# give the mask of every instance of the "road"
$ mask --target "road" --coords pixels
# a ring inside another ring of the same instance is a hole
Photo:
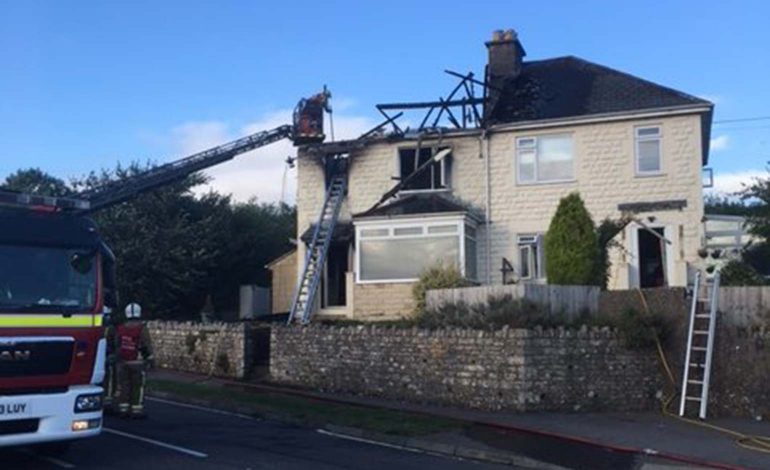
[[[351,440],[285,424],[162,401],[154,400],[148,402],[149,419],[140,421],[127,421],[107,417],[104,433],[99,437],[75,443],[67,454],[59,458],[43,456],[29,449],[7,449],[0,451],[0,468],[9,470],[24,469],[128,469],[183,468],[187,470],[212,469],[374,469],[476,469],[480,470],[510,468],[501,466],[424,454]]]

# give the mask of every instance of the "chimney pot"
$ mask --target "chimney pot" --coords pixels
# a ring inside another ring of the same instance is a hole
[[[519,40],[516,32],[512,29],[496,30],[492,32],[492,40],[486,43],[488,50],[487,81],[491,87],[488,91],[488,101],[485,106],[485,115],[490,116],[500,97],[500,92],[507,82],[518,77],[522,68],[523,58],[526,54]]]

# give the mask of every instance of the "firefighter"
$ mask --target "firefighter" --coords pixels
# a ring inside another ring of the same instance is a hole
[[[141,321],[141,308],[138,304],[132,303],[125,308],[125,322],[117,326],[115,332],[116,340],[118,389],[116,397],[119,412],[122,417],[139,418],[145,417],[143,404],[146,370],[153,362],[153,354],[148,330]]]
[[[104,386],[105,390],[104,407],[106,413],[110,413],[114,411],[114,407],[117,388],[117,369],[116,365],[117,359],[117,350],[116,343],[117,339],[116,332],[116,324],[111,322],[105,327],[105,337],[107,346],[106,355],[106,370]],[[113,316],[113,321],[115,320]]]

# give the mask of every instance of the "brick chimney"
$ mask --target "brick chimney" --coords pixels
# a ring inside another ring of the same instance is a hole
[[[527,54],[518,39],[517,33],[512,29],[494,31],[491,40],[485,43],[488,50],[488,62],[486,71],[487,83],[491,86],[488,90],[488,101],[485,107],[485,116],[490,116],[498,102],[501,94],[500,92],[508,81],[516,78],[521,72],[523,57]]]

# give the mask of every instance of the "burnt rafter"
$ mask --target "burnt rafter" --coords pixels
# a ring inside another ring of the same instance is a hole
[[[416,132],[421,132],[428,129],[440,127],[443,118],[456,129],[465,129],[483,127],[483,109],[478,108],[484,106],[486,93],[484,91],[486,87],[485,83],[474,78],[474,74],[470,72],[464,75],[447,69],[446,73],[459,79],[458,83],[446,97],[440,97],[437,101],[414,102],[388,103],[377,104],[376,108],[385,118],[387,123],[391,123],[394,134],[405,134],[408,130],[401,127],[396,121],[397,117],[388,113],[394,111],[399,111],[398,118],[406,111],[422,109],[426,110],[424,115]],[[476,96],[476,87],[482,87],[482,97]]]

